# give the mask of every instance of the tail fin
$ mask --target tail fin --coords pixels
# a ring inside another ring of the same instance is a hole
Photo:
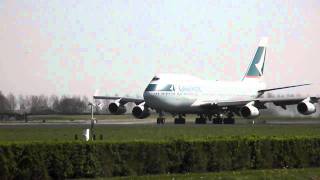
[[[263,76],[264,67],[266,55],[266,51],[268,40],[267,38],[261,38],[260,43],[259,41],[259,46],[253,59],[249,66],[247,71],[245,75],[242,80],[245,80],[250,78],[259,79]]]

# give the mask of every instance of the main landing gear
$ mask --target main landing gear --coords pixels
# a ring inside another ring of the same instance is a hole
[[[212,123],[215,124],[223,124],[223,119],[221,114],[217,114],[212,120]]]
[[[195,119],[195,124],[206,124],[207,120],[211,121],[212,119],[212,123],[215,124],[235,124],[235,120],[232,113],[228,113],[226,118],[223,118],[222,114],[218,114],[214,115],[213,119],[212,116],[213,115],[206,115],[200,114],[199,117]]]
[[[228,117],[224,119],[223,120],[224,124],[235,124],[235,119],[232,117]]]
[[[216,115],[208,114],[200,114],[195,120],[195,124],[206,124],[208,119],[208,121],[211,121],[212,119],[212,123],[215,124],[235,124],[235,120],[232,112],[226,114],[224,114],[225,118],[224,119],[222,114],[214,114]],[[178,117],[174,118],[174,124],[186,124],[185,114],[179,114]],[[159,113],[159,117],[157,119],[157,124],[165,124],[165,118],[163,112],[157,112]],[[213,119],[212,117],[213,115]]]
[[[227,117],[223,119],[224,124],[235,124],[235,120],[232,112],[229,112],[227,115]]]
[[[212,119],[212,123],[215,124],[235,124],[235,120],[232,113],[228,113],[227,117],[226,118],[222,118],[222,115],[220,114],[218,114],[215,116],[216,117]]]
[[[180,114],[179,117],[174,119],[174,124],[185,124],[186,123],[186,119],[183,117],[184,116]]]
[[[207,118],[203,115],[200,115],[199,117],[195,119],[195,124],[206,124],[206,122]]]

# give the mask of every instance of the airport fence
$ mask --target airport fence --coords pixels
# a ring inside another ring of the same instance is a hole
[[[226,137],[224,138],[209,139],[200,141],[178,140],[156,142],[129,142],[123,143],[98,141],[96,142],[84,142],[80,141],[68,142],[62,142],[4,143],[0,144],[0,179],[45,179],[84,178],[120,176],[154,174],[180,173],[195,172],[211,172],[229,170],[254,169],[287,168],[320,167],[320,137],[289,137],[285,138],[269,137]]]

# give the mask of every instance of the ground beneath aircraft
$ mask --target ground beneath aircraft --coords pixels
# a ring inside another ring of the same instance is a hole
[[[251,120],[243,119],[237,119],[234,125],[241,124],[241,125],[246,124],[264,124],[285,125],[291,125],[298,124],[305,125],[320,124],[320,119],[314,118],[282,118],[276,119],[255,119]],[[46,126],[51,125],[62,126],[73,125],[77,125],[81,126],[86,125],[91,125],[91,119],[86,120],[82,119],[64,120],[48,120],[44,119],[42,120],[29,120],[28,122],[20,121],[8,121],[0,122],[0,126],[23,126],[42,125]],[[133,125],[146,124],[144,125],[151,124],[156,124],[156,120],[148,118],[146,119],[137,119],[119,118],[117,119],[101,119],[97,120],[95,124],[96,126],[103,125]],[[198,126],[198,124],[195,124],[193,120],[189,118],[185,123],[191,125],[193,124]],[[173,124],[173,118],[170,117],[166,119],[166,124]],[[221,124],[212,124],[212,121],[207,121],[207,125],[211,125],[218,126]]]

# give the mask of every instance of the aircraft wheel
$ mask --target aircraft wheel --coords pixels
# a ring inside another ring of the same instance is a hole
[[[222,118],[214,118],[213,120],[213,124],[222,124],[223,121]]]
[[[196,118],[195,120],[195,124],[200,124],[200,118]]]
[[[185,118],[175,118],[174,120],[174,124],[185,124],[186,122]]]
[[[179,124],[179,118],[175,118],[174,120],[174,124]]]
[[[197,118],[196,117],[195,124],[206,124],[206,119],[204,118]]]
[[[235,124],[235,119],[230,117],[228,118],[226,118],[223,120],[224,124]]]
[[[165,118],[161,117],[160,117],[158,118],[157,119],[157,124],[164,124],[165,122]]]

